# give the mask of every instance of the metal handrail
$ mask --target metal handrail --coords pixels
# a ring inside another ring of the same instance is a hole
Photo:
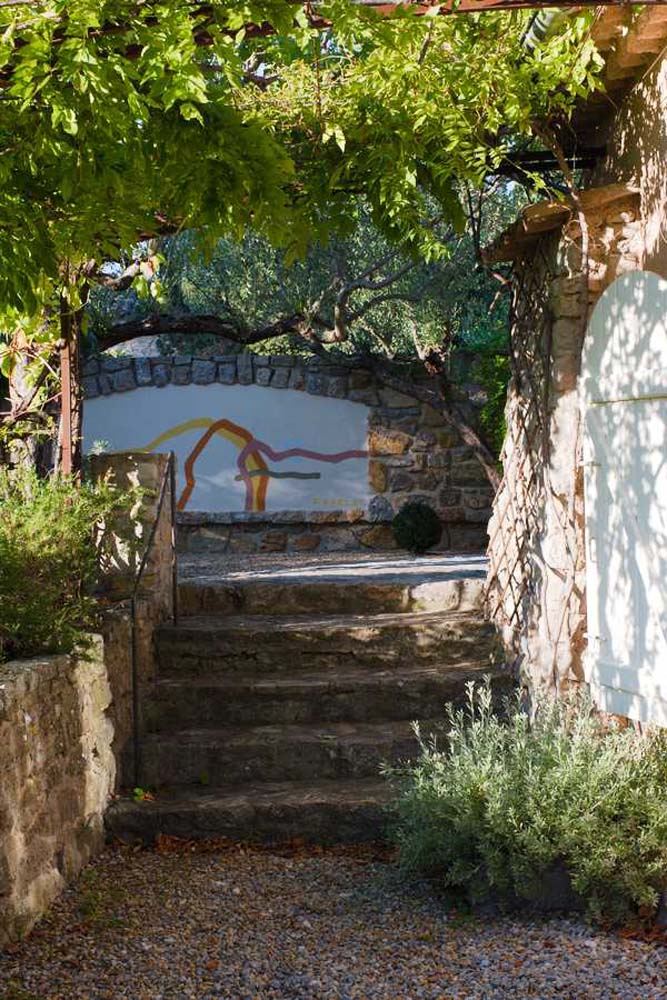
[[[136,609],[140,586],[151,554],[169,483],[172,556],[171,604],[172,608],[172,621],[176,625],[178,617],[178,589],[175,538],[176,499],[175,494],[175,455],[171,450],[161,479],[155,515],[135,580],[131,598],[131,664],[132,686],[133,742],[133,770],[135,787],[141,783],[142,761],[141,733],[139,723],[140,699],[139,693],[137,625]]]
[[[151,551],[161,516],[167,489],[167,483],[170,483],[170,510],[172,533],[172,551],[175,552],[175,541],[174,537],[175,525],[175,455],[172,450],[168,455],[168,459],[161,479],[156,510],[151,529],[136,576],[132,595],[132,599],[136,598]],[[177,603],[175,582],[176,578],[172,571],[172,616],[175,622],[177,615]],[[176,564],[175,557],[172,557],[172,567]]]

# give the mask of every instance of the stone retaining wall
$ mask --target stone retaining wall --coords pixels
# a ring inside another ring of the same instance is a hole
[[[136,572],[156,518],[157,498],[168,458],[163,455],[104,455],[92,461],[93,476],[111,474],[118,486],[139,485],[145,491],[141,502],[114,539],[112,564],[108,568],[106,600],[114,604],[104,612],[102,635],[88,637],[91,641],[79,655],[57,655],[0,664],[0,949],[29,931],[63,887],[104,844],[104,816],[110,794],[133,781],[134,681],[136,677],[140,701],[152,687],[156,672],[153,644],[153,628],[172,613],[172,569],[173,537],[168,493],[158,520],[141,585],[135,589]],[[137,539],[137,548],[128,549],[125,539],[128,532]],[[133,621],[132,598],[137,608]]]
[[[0,891],[0,948],[26,933],[66,884],[104,843],[103,815],[116,778],[111,674],[118,665],[122,671],[122,658],[105,663],[102,638],[95,636],[84,658],[61,655],[0,664]]]
[[[359,511],[342,512],[288,512],[265,515],[203,515],[182,513],[178,517],[178,551],[193,553],[202,552],[238,554],[277,553],[350,552],[364,550],[389,551],[397,548],[390,524],[391,514],[383,514],[372,522]],[[431,551],[481,552],[486,546],[488,510],[482,510],[480,522],[444,522],[441,542]]]
[[[254,384],[272,390],[298,390],[317,396],[349,400],[368,408],[368,475],[371,497],[366,510],[324,511],[290,511],[224,514],[186,511],[179,516],[181,549],[239,552],[326,551],[392,547],[393,539],[387,523],[407,500],[424,500],[438,512],[444,525],[442,548],[476,552],[485,548],[493,493],[483,469],[471,448],[462,443],[456,430],[431,406],[380,383],[370,372],[322,360],[279,356],[264,357],[245,353],[206,359],[186,357],[161,358],[103,357],[90,360],[85,367],[84,388],[88,399],[148,387],[159,388],[167,385]],[[482,398],[473,396],[461,401],[467,417],[474,423]]]

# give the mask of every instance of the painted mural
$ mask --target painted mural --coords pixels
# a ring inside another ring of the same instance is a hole
[[[213,384],[143,388],[87,400],[84,409],[84,451],[102,448],[111,451],[175,451],[179,480],[179,510],[214,512],[300,510],[366,508],[369,498],[366,443],[367,407],[346,400],[323,398],[291,390],[278,392],[255,386]]]

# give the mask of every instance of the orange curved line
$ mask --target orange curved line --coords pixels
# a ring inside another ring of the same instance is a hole
[[[178,501],[177,510],[183,510],[188,503],[195,485],[194,463],[215,434],[222,429],[229,430],[247,444],[253,440],[253,436],[248,431],[228,420],[222,419],[211,424],[196,444],[186,459],[184,466],[184,472],[186,484]],[[257,486],[254,480],[252,484],[253,496],[253,509],[260,510],[265,510],[266,487],[269,480],[265,477],[257,477]],[[265,471],[268,467],[260,454],[254,451],[248,457],[253,460],[257,468]]]
[[[256,503],[256,508],[259,512],[265,510],[266,499],[269,482],[269,476],[257,476]],[[268,467],[260,453],[256,452],[253,452],[253,457],[257,457],[263,464],[263,469],[268,471]]]
[[[253,500],[252,509],[256,511],[265,511],[266,498],[269,481],[269,476],[257,476],[252,479]],[[264,472],[268,472],[268,467],[264,459],[258,451],[253,450],[248,456],[248,459],[253,461],[255,469]]]

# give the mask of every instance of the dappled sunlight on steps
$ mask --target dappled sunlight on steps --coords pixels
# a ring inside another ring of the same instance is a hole
[[[409,758],[418,747],[412,723],[418,719],[424,732],[436,731],[442,723],[444,702],[463,698],[466,682],[492,673],[496,685],[505,688],[509,677],[497,663],[498,646],[494,630],[483,615],[484,560],[479,557],[392,558],[356,559],[346,556],[331,560],[267,561],[216,570],[209,559],[184,565],[180,591],[184,615],[177,625],[165,625],[155,635],[161,672],[154,698],[144,709],[148,731],[142,743],[142,786],[156,791],[153,801],[119,800],[108,813],[108,826],[115,835],[151,841],[158,834],[193,837],[223,836],[268,841],[300,837],[316,842],[375,841],[383,835],[393,789],[380,775],[381,765]]]

